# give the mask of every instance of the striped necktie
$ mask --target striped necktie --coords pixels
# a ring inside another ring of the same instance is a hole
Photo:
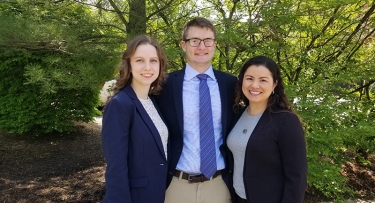
[[[207,79],[208,75],[204,74],[198,74],[197,77],[200,81],[199,88],[199,108],[200,138],[200,152],[201,162],[200,169],[202,174],[208,179],[216,172],[217,168],[216,160],[215,139],[214,134],[212,113],[210,93],[209,88],[207,84]]]

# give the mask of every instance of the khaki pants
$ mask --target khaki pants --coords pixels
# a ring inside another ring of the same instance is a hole
[[[208,181],[203,182],[199,183],[188,183],[188,181],[177,177],[173,177],[171,183],[166,191],[165,203],[231,203],[231,199],[229,191],[224,181],[223,180],[221,175]]]

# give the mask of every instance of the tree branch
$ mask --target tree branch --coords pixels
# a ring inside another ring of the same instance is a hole
[[[316,40],[324,34],[328,28],[332,25],[335,20],[335,16],[337,13],[340,7],[341,6],[337,6],[334,11],[333,14],[329,20],[323,28],[320,33],[315,36],[314,35],[310,43],[307,47],[306,50],[308,51],[312,49]]]
[[[174,1],[175,0],[171,0],[164,5],[163,7],[159,8],[155,1],[153,0],[150,1],[155,5],[156,9],[157,7],[156,11],[155,11],[145,18],[148,20],[153,16],[158,14],[163,18],[164,22],[165,20],[164,21],[165,16],[163,12],[165,10],[171,6],[171,5]]]
[[[113,0],[108,0],[111,5],[117,14],[119,18],[127,29],[128,25],[128,23],[124,16],[123,15],[123,14],[120,10],[116,4]]]
[[[59,44],[54,45],[49,42],[37,42],[33,43],[14,43],[4,44],[0,45],[0,50],[3,49],[24,49],[32,51],[41,52],[57,52],[70,55],[73,55],[73,53],[68,52],[60,48]]]
[[[374,0],[372,5],[363,17],[358,24],[355,29],[347,39],[345,43],[341,48],[337,54],[336,54],[335,58],[337,58],[342,54],[344,50],[350,43],[352,39],[359,31],[362,26],[369,18],[374,12],[375,8],[375,2]]]
[[[375,80],[370,80],[367,84],[363,85],[352,91],[347,94],[352,94],[353,93],[361,90],[368,87],[373,84],[375,83]]]
[[[347,60],[350,60],[353,56],[359,49],[360,48],[361,48],[365,41],[375,33],[375,27],[371,32],[366,35],[361,42],[352,49],[351,53],[347,56]],[[346,68],[341,69],[343,70]]]
[[[100,4],[92,4],[80,1],[81,0],[72,0],[75,2],[79,4],[81,4],[96,8],[102,10],[110,12],[115,12],[117,11],[113,10],[100,6],[98,5]],[[125,14],[125,12],[122,13]],[[61,0],[63,1],[65,0]]]

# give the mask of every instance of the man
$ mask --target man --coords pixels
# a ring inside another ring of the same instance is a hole
[[[226,154],[223,145],[229,132],[229,125],[231,121],[235,86],[237,79],[233,76],[213,69],[211,64],[217,44],[216,40],[216,32],[212,23],[206,19],[198,17],[185,24],[182,36],[181,47],[186,54],[187,64],[184,69],[170,73],[166,82],[158,98],[158,103],[170,131],[170,151],[168,155],[170,161],[166,195],[165,203],[227,203],[231,202],[229,191],[229,171],[225,170]],[[201,138],[207,134],[208,138]]]

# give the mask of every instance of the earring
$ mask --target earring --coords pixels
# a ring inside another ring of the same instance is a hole
[[[274,94],[274,90],[273,89],[272,94]]]

